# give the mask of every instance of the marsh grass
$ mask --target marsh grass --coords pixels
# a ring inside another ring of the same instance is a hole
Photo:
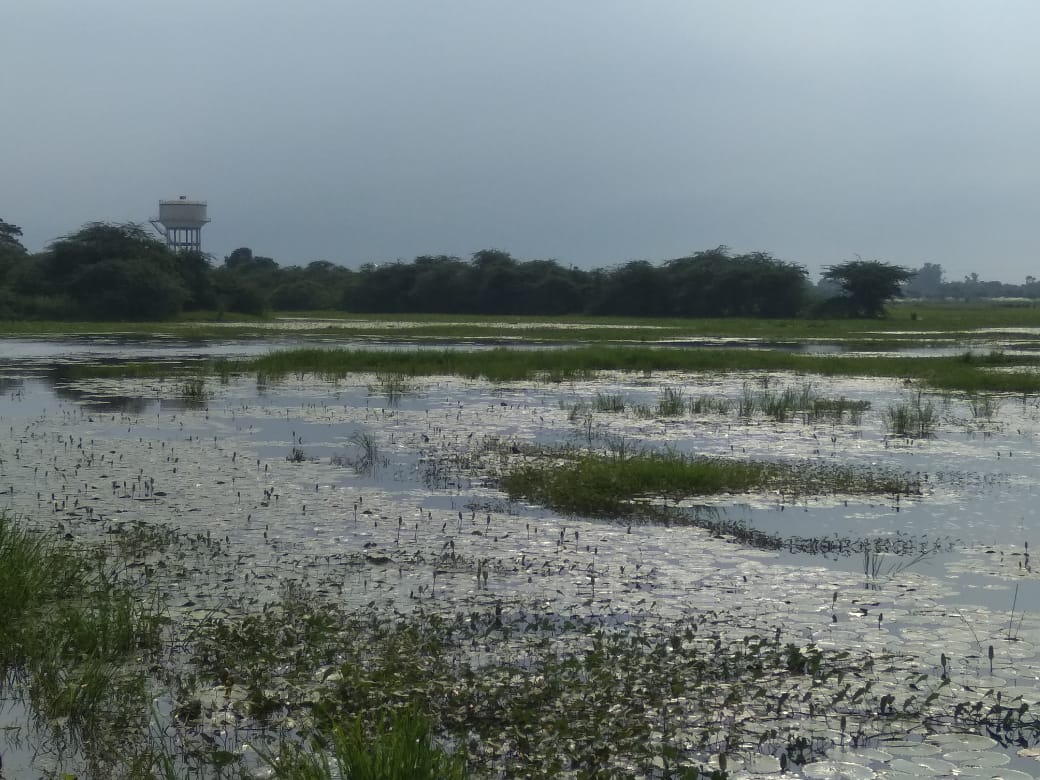
[[[799,412],[805,412],[811,409],[817,397],[810,383],[804,383],[797,387],[786,387],[778,391],[764,390],[758,394],[755,405],[765,416],[777,422],[786,422],[790,420]]]
[[[835,399],[820,395],[809,380],[796,385],[771,390],[768,386],[761,390],[756,390],[751,383],[744,382],[738,401],[738,415],[747,418],[760,414],[774,421],[784,423],[800,417],[807,425],[821,420],[836,423],[849,422],[853,424],[861,423],[864,412],[870,408],[870,402],[853,400],[842,397]]]
[[[608,517],[626,517],[639,510],[637,501],[658,498],[678,501],[686,497],[761,491],[776,491],[790,496],[824,494],[869,494],[917,493],[920,488],[903,476],[882,470],[811,462],[794,464],[693,457],[675,453],[656,454],[644,452],[625,457],[566,451],[556,451],[534,463],[521,463],[502,477],[502,486],[512,499],[524,498],[560,511]]]
[[[418,384],[402,373],[398,372],[378,373],[375,384],[368,385],[368,392],[373,395],[381,395],[386,397],[388,402],[392,404],[399,403],[404,396],[414,393],[418,390]]]
[[[209,395],[206,388],[206,381],[204,377],[198,376],[186,378],[180,387],[180,397],[186,407],[192,409],[199,409],[204,408],[207,404],[209,399]]]
[[[334,311],[308,312],[280,312],[278,317],[254,317],[214,311],[189,312],[169,322],[76,322],[11,320],[0,322],[0,333],[7,335],[162,335],[202,341],[232,337],[266,337],[287,327],[294,336],[407,338],[413,340],[521,338],[547,342],[572,341],[577,337],[587,342],[689,340],[717,337],[742,338],[789,343],[807,339],[825,343],[863,344],[875,350],[878,344],[900,345],[946,343],[977,336],[975,329],[1036,327],[1036,304],[1008,305],[993,301],[965,302],[897,301],[887,306],[885,318],[865,320],[770,319],[762,318],[655,318],[581,315],[492,317],[483,315],[410,313],[374,314]]]
[[[885,422],[890,432],[897,436],[910,439],[927,438],[935,434],[939,425],[939,411],[934,401],[921,391],[909,394],[903,401],[890,405],[885,411]]]
[[[293,743],[281,743],[278,754],[267,757],[268,766],[274,771],[273,777],[288,780],[336,780],[343,777],[352,780],[463,780],[467,775],[461,757],[451,755],[433,742],[430,721],[413,708],[391,713],[372,727],[366,728],[360,716],[347,723],[338,722],[326,728],[322,740],[326,748],[317,752],[306,752]]]
[[[147,698],[145,662],[161,650],[161,633],[165,619],[156,597],[143,594],[105,571],[103,559],[79,552],[20,526],[5,515],[0,515],[0,671],[8,682],[16,682],[26,693],[38,730],[49,733],[85,755],[87,761],[99,768],[117,762],[128,737],[139,729]]]
[[[665,387],[660,391],[658,399],[657,410],[658,414],[663,417],[671,417],[683,415],[687,410],[687,403],[684,391],[680,388]]]
[[[579,400],[570,402],[561,400],[559,402],[559,408],[567,413],[567,418],[569,422],[576,423],[586,416],[591,414],[592,410],[592,406],[585,400]]]
[[[916,380],[932,388],[980,392],[1040,393],[1040,373],[1021,369],[1040,364],[1040,358],[995,353],[923,358],[871,356],[810,355],[770,350],[656,348],[596,345],[565,349],[537,350],[498,348],[483,351],[445,350],[369,350],[309,348],[274,352],[261,357],[236,361],[220,360],[188,365],[182,370],[196,373],[202,370],[215,374],[256,373],[271,381],[293,375],[312,374],[327,380],[340,379],[352,373],[372,372],[378,375],[413,377],[436,375],[453,375],[492,381],[540,380],[557,382],[587,378],[602,370],[650,373],[655,371],[718,372],[755,371],[788,371],[825,376],[893,377]],[[64,366],[63,378],[166,376],[178,370],[166,363],[127,363],[123,364]]]
[[[865,586],[871,589],[880,589],[885,583],[894,579],[911,567],[935,555],[936,549],[920,549],[910,555],[898,556],[891,560],[884,551],[872,546],[864,546],[863,551],[863,569]]]
[[[689,408],[690,413],[694,415],[709,414],[719,414],[724,415],[728,414],[731,408],[731,404],[730,400],[723,396],[707,395],[702,395],[690,399]]]
[[[826,755],[841,743],[868,744],[946,723],[991,726],[1011,714],[1010,730],[1031,728],[1028,719],[1016,721],[1012,707],[967,711],[967,704],[937,701],[945,680],[906,665],[902,658],[877,646],[869,651],[831,650],[787,632],[783,625],[726,636],[727,615],[709,610],[658,621],[627,618],[624,626],[613,626],[599,618],[506,608],[444,616],[420,612],[405,616],[339,612],[335,607],[305,600],[289,610],[281,632],[273,618],[240,617],[220,623],[222,639],[212,645],[211,669],[248,680],[254,665],[287,665],[299,678],[328,680],[307,698],[315,717],[304,742],[282,731],[263,756],[274,776],[289,778],[519,776],[537,778],[622,776],[726,778],[726,764],[760,754],[792,768]],[[338,663],[330,671],[326,655],[310,651],[316,640],[298,618],[321,613]],[[842,727],[821,732],[817,725],[832,719]]]
[[[846,422],[856,425],[861,424],[864,413],[871,408],[871,401],[849,399],[842,396],[836,399],[820,398],[814,398],[809,411],[804,416],[806,424],[822,420],[838,424]]]
[[[626,401],[624,396],[619,393],[609,393],[597,392],[592,402],[592,406],[597,412],[616,413],[621,413],[625,411],[626,407]]]
[[[978,420],[991,421],[998,415],[1001,404],[1000,398],[988,393],[972,393],[968,395],[968,405],[973,417]]]
[[[351,435],[349,441],[354,449],[354,455],[332,455],[331,464],[339,466],[348,466],[354,469],[358,474],[371,475],[382,462],[378,440],[371,434],[365,431],[358,431]]]

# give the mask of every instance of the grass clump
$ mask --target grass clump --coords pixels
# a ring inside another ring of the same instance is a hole
[[[619,393],[607,393],[597,392],[592,402],[592,406],[595,411],[601,412],[620,413],[625,411],[626,407],[626,401],[623,395]]]
[[[352,467],[358,474],[371,475],[380,463],[386,459],[381,456],[378,440],[370,433],[363,431],[357,431],[350,437],[349,442],[354,448],[354,455],[338,454],[331,457],[330,462],[334,465]]]
[[[658,400],[658,413],[660,416],[667,417],[679,416],[685,413],[687,406],[684,391],[680,388],[674,388],[666,387],[661,390]]]
[[[814,399],[809,412],[806,416],[806,422],[810,423],[819,420],[823,420],[835,423],[847,422],[858,425],[862,420],[864,412],[871,408],[871,401],[849,399],[843,396],[836,399],[820,398]]]
[[[744,384],[738,402],[738,411],[740,416],[748,418],[758,413],[777,422],[786,422],[800,416],[806,424],[822,420],[837,423],[848,421],[854,424],[861,422],[863,413],[870,408],[870,402],[847,399],[843,396],[837,399],[825,398],[816,391],[811,382],[805,382],[797,386],[773,390],[767,388],[757,392],[748,382]]]
[[[939,411],[934,401],[925,397],[922,391],[909,395],[904,401],[888,406],[885,415],[885,421],[888,428],[894,435],[908,439],[927,438],[934,435],[939,425]]]
[[[973,417],[978,420],[991,421],[996,417],[1000,409],[1001,403],[999,398],[991,394],[985,393],[971,393],[968,397],[968,404]]]
[[[304,752],[295,744],[283,742],[278,755],[269,763],[274,772],[273,777],[289,780],[334,780],[339,777],[354,780],[464,780],[466,774],[461,757],[451,755],[433,741],[429,720],[412,708],[386,716],[372,731],[366,730],[359,716],[348,724],[338,723],[326,731],[327,751],[315,753]]]
[[[398,403],[403,397],[416,391],[417,385],[401,372],[390,372],[377,374],[375,384],[367,386],[369,393],[373,395],[384,395],[391,404]]]
[[[105,776],[106,768],[117,763],[131,736],[139,734],[147,713],[147,675],[141,662],[159,653],[163,618],[158,604],[105,572],[102,560],[25,529],[5,515],[0,515],[0,666],[0,674],[16,690],[23,691],[37,728],[50,734],[68,748],[81,751],[96,776]]]
[[[598,516],[619,517],[630,515],[641,500],[663,498],[677,501],[687,497],[759,491],[776,491],[791,495],[830,494],[876,494],[917,492],[917,488],[900,475],[874,469],[864,469],[831,464],[803,463],[794,464],[687,456],[679,454],[642,453],[628,457],[559,451],[537,462],[520,464],[502,478],[502,486],[513,499],[524,498],[561,511]]]
[[[731,406],[730,400],[723,396],[701,395],[690,400],[689,405],[689,409],[690,413],[695,415],[704,414],[720,414],[724,415],[729,413]]]
[[[208,401],[208,393],[206,387],[206,379],[200,376],[188,377],[182,384],[180,390],[180,398],[186,407],[192,409],[200,409],[205,407]]]

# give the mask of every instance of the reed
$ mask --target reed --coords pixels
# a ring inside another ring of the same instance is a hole
[[[939,425],[939,412],[934,402],[925,396],[923,392],[918,391],[907,396],[903,401],[890,405],[887,409],[885,415],[885,421],[888,428],[894,435],[910,439],[921,438],[927,438],[934,435]]]
[[[620,413],[625,411],[626,407],[626,401],[624,396],[619,393],[607,393],[597,392],[592,402],[592,406],[595,411],[601,412]]]
[[[659,394],[657,411],[660,416],[667,417],[679,416],[685,413],[687,409],[687,404],[684,391],[680,388],[664,387]]]
[[[723,396],[701,395],[690,400],[689,407],[690,413],[695,415],[702,414],[720,414],[724,415],[729,413],[731,406],[731,401]]]

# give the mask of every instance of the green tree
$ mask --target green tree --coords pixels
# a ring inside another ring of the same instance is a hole
[[[153,266],[134,258],[118,258],[103,261],[88,266],[76,276],[76,299],[82,313],[91,318],[126,320],[146,320],[167,319],[179,313],[189,294],[176,274],[162,272]]]
[[[65,315],[120,319],[161,319],[176,315],[191,295],[180,270],[180,258],[144,228],[134,223],[118,224],[95,222],[86,225],[76,232],[53,242],[42,256],[38,274],[33,277],[39,285],[36,294],[65,297],[72,309]]]
[[[925,262],[922,267],[914,271],[913,276],[909,279],[905,289],[907,294],[914,297],[940,297],[942,293],[944,270],[940,264]]]
[[[20,240],[23,233],[21,228],[0,218],[0,250],[9,249],[17,250],[24,254],[26,251]]]
[[[28,252],[20,240],[22,231],[20,227],[0,219],[0,288],[9,286],[11,278],[25,263],[28,257]],[[5,311],[9,307],[5,306]]]
[[[218,311],[230,311],[254,315],[261,315],[266,313],[269,304],[267,295],[255,281],[247,276],[230,271],[226,268],[216,269],[213,273],[213,283]]]
[[[597,296],[590,306],[590,311],[595,314],[629,316],[660,316],[665,313],[668,299],[668,283],[662,271],[646,260],[629,262],[605,272],[597,281]]]
[[[700,317],[792,317],[799,313],[805,302],[807,287],[805,267],[779,260],[764,252],[733,256],[724,245],[714,249],[698,252],[691,256],[668,261],[664,266],[671,309],[670,313],[677,316]]]
[[[188,292],[188,296],[184,303],[184,307],[189,310],[210,309],[217,307],[217,298],[212,277],[212,268],[207,258],[203,253],[194,251],[186,251],[178,254],[175,269],[182,284]]]
[[[825,267],[822,277],[839,285],[843,293],[838,298],[849,316],[870,318],[883,316],[885,303],[902,294],[901,285],[913,277],[914,273],[907,268],[875,260],[869,261],[858,259],[831,266]]]

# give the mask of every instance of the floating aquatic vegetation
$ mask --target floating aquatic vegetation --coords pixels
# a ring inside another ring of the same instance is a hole
[[[492,479],[518,461],[552,455],[560,467],[587,454],[577,447],[556,449],[571,425],[557,398],[613,393],[651,403],[660,386],[692,387],[687,376],[607,377],[559,389],[531,382],[505,388],[443,378],[395,409],[369,403],[367,376],[323,385],[304,374],[257,394],[249,381],[232,377],[205,411],[152,408],[102,415],[70,398],[22,413],[11,399],[11,436],[0,444],[0,500],[30,512],[35,523],[86,550],[101,550],[123,577],[170,594],[168,644],[159,658],[160,729],[175,740],[177,765],[204,755],[208,773],[250,771],[264,762],[246,744],[272,751],[331,744],[335,729],[361,715],[375,722],[421,704],[433,743],[466,758],[473,776],[590,774],[743,773],[758,770],[804,777],[801,765],[829,759],[883,773],[916,762],[915,749],[967,769],[990,758],[952,757],[957,747],[907,735],[996,727],[1002,739],[1034,740],[1030,719],[1006,711],[1040,698],[1029,678],[1040,644],[1037,622],[1007,590],[1002,610],[954,611],[957,585],[914,569],[878,579],[879,588],[865,588],[857,557],[866,549],[910,557],[931,543],[915,530],[916,512],[934,504],[984,526],[986,505],[963,509],[961,496],[1023,494],[1030,463],[1030,409],[1006,409],[1028,433],[1012,443],[963,438],[943,448],[885,449],[877,414],[858,432],[812,429],[797,415],[781,426],[597,413],[589,447],[619,463],[669,448],[769,455],[807,474],[815,463],[896,474],[906,483],[927,485],[929,499],[898,503],[893,492],[849,502],[829,496],[830,515],[806,494],[767,492],[745,516],[728,511],[722,498],[709,511],[657,496],[631,501],[643,517],[667,508],[667,523],[597,522],[507,501]],[[360,429],[377,439],[381,468],[372,476],[336,468],[329,457]],[[765,550],[732,543],[765,515],[800,526]],[[830,382],[825,393],[868,392],[882,404],[897,392],[890,386]],[[156,384],[105,382],[104,391],[154,397]],[[742,379],[736,376],[701,385],[711,394],[736,398]],[[788,558],[786,550],[853,558],[848,565]],[[142,732],[139,755],[157,765],[164,753]],[[861,517],[877,535],[850,535],[839,523]],[[284,453],[305,439],[310,458],[289,464]],[[680,525],[695,514],[711,534]],[[995,743],[974,753],[1007,758]]]

